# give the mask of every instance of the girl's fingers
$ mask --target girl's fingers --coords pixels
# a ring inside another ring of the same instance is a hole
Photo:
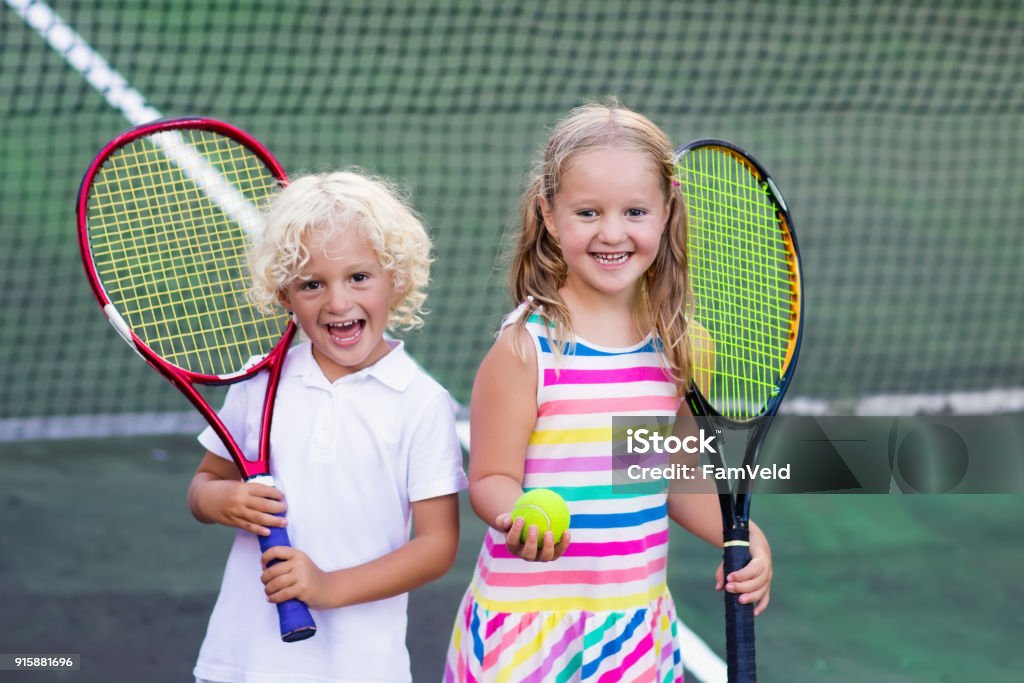
[[[742,595],[746,595],[759,592],[766,589],[766,583],[761,579],[756,579],[746,581],[731,581],[727,582],[725,587],[726,591]]]
[[[506,544],[512,554],[518,554],[523,543],[522,538],[522,531],[524,523],[524,519],[520,518],[515,520],[509,529],[506,535]]]
[[[547,562],[554,559],[555,549],[552,532],[550,530],[543,533],[543,539],[538,559],[543,562]]]
[[[750,561],[747,565],[731,573],[726,579],[730,582],[739,582],[748,581],[757,577],[764,573],[765,567],[762,561],[755,558]]]
[[[555,554],[555,559],[561,556],[566,550],[571,542],[571,537],[570,533],[567,529],[563,534],[563,535],[558,544],[556,544],[554,548]]]
[[[769,604],[770,600],[770,591],[767,591],[764,595],[758,602],[754,610],[754,615],[757,616],[764,612],[767,608]]]
[[[537,558],[538,548],[538,528],[534,525],[530,525],[525,542],[520,550],[519,556],[523,559],[532,561]],[[522,519],[517,519],[516,523],[521,529]]]

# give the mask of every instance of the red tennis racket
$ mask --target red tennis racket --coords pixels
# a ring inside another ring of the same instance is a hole
[[[269,315],[252,306],[247,297],[249,282],[246,254],[251,235],[262,228],[261,213],[272,195],[288,181],[283,168],[257,140],[233,126],[209,119],[187,118],[153,122],[124,132],[105,146],[87,170],[78,195],[77,214],[81,254],[90,285],[107,318],[124,340],[148,363],[184,393],[220,437],[245,480],[274,486],[269,470],[269,443],[275,397],[284,358],[297,329],[284,310]],[[256,461],[247,459],[210,404],[197,391],[196,385],[221,385],[248,379],[263,371],[269,372]],[[313,636],[317,628],[306,606],[297,599],[278,604],[282,640],[292,643]],[[286,529],[274,527],[269,537],[259,537],[261,549],[290,544]]]

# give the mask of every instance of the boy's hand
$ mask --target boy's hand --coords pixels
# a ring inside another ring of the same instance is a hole
[[[739,602],[743,604],[755,603],[754,615],[757,616],[766,610],[770,601],[770,589],[772,577],[772,561],[770,548],[764,535],[758,528],[752,525],[750,531],[750,544],[751,560],[745,567],[732,573],[728,577],[724,577],[723,564],[719,564],[715,575],[716,589],[739,594]]]
[[[287,510],[282,491],[273,487],[260,484],[225,480],[214,480],[205,484],[202,493],[205,507],[216,522],[246,530],[261,536],[269,536],[271,527],[286,527],[286,518],[274,516]]]
[[[321,570],[317,566],[305,553],[292,547],[284,546],[276,546],[266,551],[261,558],[265,568],[261,576],[269,603],[278,603],[297,598],[313,609],[329,607],[324,601],[327,585],[327,574]],[[278,561],[272,566],[268,566],[273,561]]]
[[[526,541],[522,541],[523,518],[519,518],[513,521],[511,513],[503,513],[496,518],[495,523],[496,528],[506,533],[506,546],[510,553],[527,561],[532,561],[546,562],[558,559],[568,547],[571,541],[570,531],[566,530],[558,544],[553,543],[553,535],[551,531],[546,531],[540,539],[537,526],[533,525],[529,528]]]

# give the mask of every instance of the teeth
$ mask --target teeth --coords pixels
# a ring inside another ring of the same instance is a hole
[[[618,264],[623,263],[628,259],[630,254],[626,251],[621,253],[614,254],[598,253],[594,253],[594,257],[600,262],[606,264]]]
[[[355,320],[338,323],[331,323],[327,324],[327,328],[335,338],[342,342],[349,341],[356,338],[360,334],[361,330],[360,321]]]

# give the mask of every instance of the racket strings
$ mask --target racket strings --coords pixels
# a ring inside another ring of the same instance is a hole
[[[278,180],[258,157],[235,140],[209,132],[192,130],[160,134],[136,140],[115,151],[94,179],[89,194],[89,238],[96,271],[108,295],[135,334],[163,358],[191,372],[223,376],[239,371],[251,357],[267,354],[279,338],[288,320],[283,314],[266,316],[248,302],[247,230],[258,229],[258,213],[278,186]]]
[[[135,256],[138,262],[146,267],[151,280],[168,281],[168,272],[174,272],[176,268],[161,268],[159,265],[175,263],[163,257],[169,251],[193,251],[188,256],[192,264],[196,263],[197,256],[190,241],[182,242],[181,231],[167,231],[156,233],[169,238],[158,242],[150,241],[142,245],[146,254],[140,253],[140,246],[134,239],[140,234],[136,231],[122,234],[132,239],[134,249],[124,249],[121,253],[126,257]],[[168,310],[169,305],[180,303],[187,309],[188,303],[203,297],[209,304],[214,302],[214,290],[202,290],[188,283],[197,275],[197,268],[186,268],[190,272],[186,278],[179,278],[175,292],[178,296],[177,301],[160,301],[161,321],[170,328],[174,322],[191,322],[189,317],[174,314]],[[174,211],[171,207],[178,206],[184,197],[167,193],[162,197],[158,195],[148,195],[157,199],[153,206],[157,216],[162,216],[168,224],[179,224],[183,221],[205,221],[211,224],[211,216],[204,211],[202,215],[187,215],[181,211]],[[231,255],[220,253],[215,249],[207,249],[210,261],[229,263]],[[150,339],[155,345],[168,338],[182,335],[182,330],[176,329],[163,336],[155,336]],[[140,314],[152,313],[156,306],[148,309],[136,308]],[[140,167],[137,163],[131,172],[141,173]],[[138,272],[130,272],[132,282],[138,277]],[[189,289],[189,296],[181,296]],[[146,167],[152,167],[152,163],[146,163]],[[114,283],[124,285],[124,281]],[[213,245],[208,239],[207,245]],[[222,343],[218,348],[226,346]]]
[[[722,148],[706,147],[692,150],[680,159],[680,179],[688,205],[689,225],[688,244],[694,304],[693,318],[704,328],[706,351],[694,354],[695,376],[710,378],[706,399],[722,414],[742,421],[759,416],[775,392],[788,360],[788,351],[793,334],[795,297],[794,262],[778,208],[770,192],[745,161]]]

